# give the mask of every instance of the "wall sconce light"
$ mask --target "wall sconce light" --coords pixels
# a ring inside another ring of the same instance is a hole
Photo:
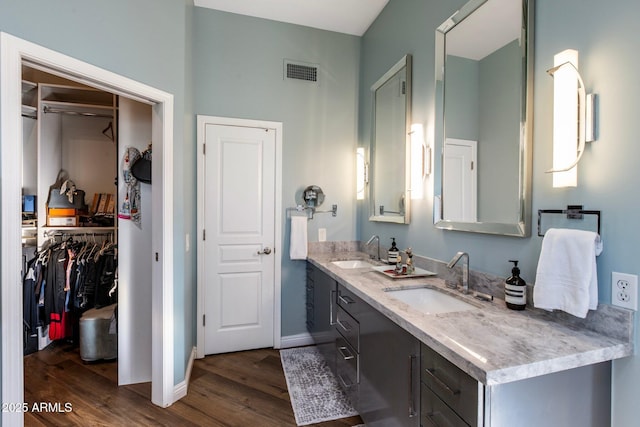
[[[411,199],[420,199],[424,197],[424,179],[430,172],[430,147],[427,147],[425,141],[424,126],[421,124],[412,124],[410,133],[411,141]]]
[[[554,55],[554,67],[547,71],[554,79],[553,130],[553,168],[546,173],[553,173],[553,188],[577,186],[577,165],[583,155],[586,142],[595,141],[594,122],[594,110],[595,94],[586,94],[584,83],[578,69],[578,50],[568,49]]]
[[[365,151],[364,147],[358,147],[356,151],[356,200],[364,200],[365,196],[365,189],[368,182],[368,170],[367,165],[365,159]]]

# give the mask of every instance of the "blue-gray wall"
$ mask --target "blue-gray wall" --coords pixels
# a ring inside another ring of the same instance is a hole
[[[195,210],[195,191],[193,118],[185,125],[185,113],[193,111],[186,101],[192,102],[189,93],[193,88],[186,76],[191,62],[187,56],[188,48],[192,41],[186,26],[193,9],[193,0],[121,0],[99,1],[68,0],[62,1],[32,0],[0,0],[0,30],[173,94],[175,111],[174,118],[174,191],[176,198],[174,209],[174,238],[179,249],[185,238],[185,232],[194,226]],[[174,261],[174,284],[176,345],[175,350],[175,382],[179,384],[184,378],[185,367],[195,342],[193,298],[195,291],[195,253],[176,250]]]
[[[319,227],[327,228],[327,240],[354,240],[356,235],[355,190],[355,155],[359,54],[360,38],[353,36],[211,10],[196,8],[195,23],[194,64],[195,109],[197,114],[283,122],[282,218],[283,248],[276,248],[282,255],[282,336],[290,336],[305,332],[305,261],[289,261],[289,226],[284,209],[299,204],[300,191],[311,184],[319,185],[326,195],[321,211],[338,204],[338,215],[318,214],[309,223],[309,240],[317,241]],[[319,65],[319,84],[283,79],[284,59]]]
[[[604,252],[598,258],[599,300],[606,303],[611,302],[610,279],[612,271],[640,274],[637,243],[640,237],[640,226],[636,220],[640,205],[636,189],[640,181],[640,169],[635,165],[640,153],[640,145],[636,143],[636,123],[640,114],[640,107],[636,101],[640,91],[637,77],[640,61],[635,53],[639,47],[636,18],[640,15],[640,3],[630,0],[613,0],[607,3],[590,0],[537,0],[535,35],[533,185],[533,210],[562,208],[569,204],[583,204],[586,209],[601,209]],[[392,0],[363,38],[360,95],[359,144],[367,145],[370,123],[368,86],[404,53],[414,54],[414,85],[413,100],[414,122],[425,123],[429,130],[434,122],[434,29],[463,4],[464,0]],[[523,279],[533,283],[541,244],[534,225],[533,237],[522,239],[438,230],[432,227],[433,175],[427,179],[427,197],[412,204],[412,223],[408,226],[370,223],[367,219],[366,202],[359,205],[359,236],[363,239],[378,233],[386,243],[389,236],[397,236],[401,248],[411,246],[417,254],[448,261],[457,250],[469,251],[472,269],[505,276],[509,273],[508,259],[520,259]],[[598,141],[588,146],[579,168],[577,189],[552,189],[551,176],[544,173],[552,164],[552,80],[545,71],[553,65],[553,55],[567,47],[580,50],[580,68],[588,90],[598,94]],[[637,409],[635,403],[640,392],[640,357],[634,356],[613,363],[613,425],[617,427],[637,425]]]

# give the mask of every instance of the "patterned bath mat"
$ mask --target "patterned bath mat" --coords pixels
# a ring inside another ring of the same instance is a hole
[[[282,364],[297,425],[300,426],[359,415],[352,406],[316,347],[312,346],[280,350]]]

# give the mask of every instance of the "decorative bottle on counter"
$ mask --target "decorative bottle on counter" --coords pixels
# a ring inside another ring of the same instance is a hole
[[[396,264],[398,256],[399,256],[399,250],[396,245],[395,238],[396,237],[392,237],[392,243],[391,247],[388,251],[387,262],[390,264]]]
[[[405,252],[407,256],[406,267],[406,274],[409,275],[413,274],[415,272],[415,268],[413,264],[412,256],[413,256],[412,252],[412,248],[408,247],[410,248],[405,249]]]
[[[512,276],[506,279],[505,284],[505,301],[508,308],[515,310],[524,310],[526,305],[526,282],[519,276],[520,272],[517,260],[510,260],[508,261],[514,263],[514,267],[512,269]]]

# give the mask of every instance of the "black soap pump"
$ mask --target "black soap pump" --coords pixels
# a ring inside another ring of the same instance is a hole
[[[392,237],[392,242],[391,246],[388,251],[387,258],[387,262],[390,264],[395,264],[397,263],[397,259],[399,255],[399,250],[396,245],[395,238],[396,237]]]
[[[518,310],[524,310],[526,305],[526,282],[519,276],[520,270],[518,267],[518,260],[510,260],[508,261],[514,263],[514,267],[512,269],[512,276],[506,279],[505,284],[505,299],[506,305],[509,309]]]

